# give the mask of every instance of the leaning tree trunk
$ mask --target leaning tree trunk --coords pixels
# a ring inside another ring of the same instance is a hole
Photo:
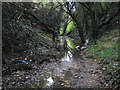
[[[83,30],[81,26],[79,25],[77,25],[78,30],[80,38],[81,38],[81,42],[82,42],[81,46],[84,45],[85,41],[84,35],[83,34]]]
[[[68,13],[76,24],[79,34],[79,35],[81,39],[81,46],[84,45],[85,41],[85,40],[82,27],[76,19],[77,18],[72,15],[74,14],[71,14],[70,12]]]
[[[96,44],[97,35],[97,31],[96,28],[97,24],[95,23],[97,23],[95,19],[95,15],[93,11],[90,12],[90,13],[92,21],[92,39],[95,44]]]

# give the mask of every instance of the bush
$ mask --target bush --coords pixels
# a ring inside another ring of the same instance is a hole
[[[3,52],[5,53],[9,53],[7,52],[11,53],[11,52],[13,53],[22,52],[27,50],[31,48],[35,48],[38,44],[39,45],[38,39],[39,39],[37,35],[37,32],[25,23],[29,23],[29,21],[26,21],[24,24],[24,20],[20,20],[22,21],[12,22],[6,22],[3,26],[3,39],[2,37],[3,41]]]

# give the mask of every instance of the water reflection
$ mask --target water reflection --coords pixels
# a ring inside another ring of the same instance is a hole
[[[72,75],[73,77],[74,72],[73,74],[70,70],[69,72],[70,68],[78,69],[78,68],[75,62],[74,63],[75,59],[74,61],[74,54],[72,53],[78,54],[79,52],[76,53],[75,51],[76,47],[75,49],[76,46],[71,39],[66,37],[62,37],[59,44],[60,45],[61,45],[63,49],[64,47],[64,53],[65,53],[63,57],[60,59],[61,63],[57,63],[51,66],[51,69],[49,68],[47,68],[51,70],[47,71],[45,72],[50,74],[48,78],[46,79],[46,83],[45,85],[49,87],[58,87],[59,84],[59,87],[66,87],[70,86],[68,84],[68,80]]]
[[[74,44],[74,39],[71,38],[67,36],[61,36],[58,38],[59,42],[57,43],[57,47],[61,50],[66,50],[67,49],[72,50],[70,49],[74,50],[77,48],[75,48],[76,46],[75,42]]]
[[[66,47],[64,48],[66,49],[62,49],[61,52],[64,56],[60,55],[63,57],[56,59],[60,61],[51,62],[46,64],[45,64],[41,67],[31,73],[31,76],[25,76],[30,80],[26,80],[28,81],[23,83],[25,84],[22,84],[16,87],[31,88],[59,88],[72,87],[81,86],[85,87],[90,85],[88,84],[95,86],[96,84],[96,82],[94,82],[90,83],[95,79],[95,75],[93,78],[93,74],[90,73],[92,69],[93,72],[93,69],[98,68],[94,65],[92,65],[91,61],[83,59],[82,60],[82,56],[79,50],[76,50],[76,46],[74,42],[73,42],[70,37],[69,40],[66,36],[63,41],[62,42],[61,40],[62,44],[59,44],[63,46],[62,48]],[[97,76],[96,77],[97,79]]]
[[[45,74],[49,76],[46,80],[46,84],[44,84],[48,87],[52,87],[54,85],[55,88],[57,84],[58,85],[59,82],[60,84],[61,79],[65,79],[69,78],[69,73],[66,73],[69,69],[70,68],[74,67],[74,61],[73,63],[74,59],[73,61],[73,55],[71,51],[66,51],[65,55],[62,59],[61,57],[61,63],[58,64],[57,62],[55,65],[51,66],[51,70],[49,67],[48,69],[50,70],[45,72],[48,74]],[[61,83],[61,87],[63,86],[65,85],[63,84],[68,85],[64,83],[66,82],[63,83],[65,84]],[[59,81],[56,80],[59,78]],[[70,72],[71,75],[70,76],[73,74],[71,73]],[[54,78],[58,77],[57,78],[57,79]],[[68,78],[65,78],[66,77]]]
[[[46,88],[47,87],[52,88],[52,87],[56,88],[60,87],[59,88],[72,86],[70,85],[70,81],[74,75],[76,71],[76,70],[79,71],[78,69],[79,69],[76,62],[75,62],[76,60],[75,55],[80,54],[78,53],[80,52],[77,52],[74,50],[76,46],[70,38],[64,37],[59,44],[63,46],[62,48],[64,48],[63,51],[64,52],[64,56],[59,59],[59,62],[54,62],[49,64],[45,66],[41,72],[37,72],[37,75],[35,77],[36,80],[34,80],[35,82],[40,83],[38,87]],[[77,59],[80,56],[78,55]],[[38,80],[40,81],[35,81]]]
[[[69,62],[73,61],[73,56],[71,52],[69,51],[68,50],[67,54],[60,60]]]

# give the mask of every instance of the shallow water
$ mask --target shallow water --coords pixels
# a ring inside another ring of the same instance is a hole
[[[98,75],[93,74],[92,71],[96,70],[98,67],[96,63],[91,63],[93,62],[92,59],[86,60],[88,59],[83,59],[80,51],[79,51],[75,49],[75,45],[72,40],[69,39],[69,40],[68,40],[65,38],[67,41],[70,41],[70,42],[67,42],[67,46],[68,45],[64,52],[65,52],[65,55],[61,58],[60,58],[59,62],[54,62],[50,64],[49,64],[44,68],[43,73],[44,83],[42,87],[44,88],[45,87],[61,88],[68,87],[95,87],[99,85],[98,80]],[[69,45],[74,45],[72,46]],[[71,43],[73,44],[70,44]],[[70,48],[71,47],[73,48]]]
[[[65,39],[66,40],[67,40],[67,47],[65,47],[64,52],[64,56],[60,58],[59,57],[59,61],[49,63],[49,64],[43,66],[43,68],[39,68],[39,69],[32,72],[31,75],[27,75],[24,77],[27,77],[27,81],[22,84],[19,84],[11,87],[21,87],[26,88],[24,87],[37,88],[45,88],[49,87],[51,88],[55,88],[74,87],[98,87],[99,85],[99,76],[96,72],[97,69],[98,71],[98,65],[92,60],[94,59],[84,58],[83,59],[83,55],[80,51],[76,50],[75,46],[76,46],[74,42],[73,44],[73,39],[67,38],[69,39],[65,38],[64,40],[60,40],[63,41],[60,43],[63,43]]]

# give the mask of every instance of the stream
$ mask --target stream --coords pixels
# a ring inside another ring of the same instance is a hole
[[[24,76],[27,80],[22,83],[16,82],[11,86],[12,85],[8,85],[9,89],[11,87],[17,88],[15,87],[28,88],[28,87],[35,88],[62,88],[69,87],[76,88],[93,87],[99,87],[99,82],[101,71],[99,69],[99,65],[94,61],[95,60],[90,58],[84,57],[84,53],[81,52],[75,48],[76,46],[77,45],[73,42],[74,40],[70,38],[66,37],[60,37],[60,45],[63,45],[64,47],[64,54],[58,61],[49,63],[42,67],[37,70],[30,72],[31,73],[30,75],[25,72],[20,71],[17,73],[20,73],[18,76],[16,72],[16,77],[19,78],[20,78],[20,74],[22,75],[23,72]]]

